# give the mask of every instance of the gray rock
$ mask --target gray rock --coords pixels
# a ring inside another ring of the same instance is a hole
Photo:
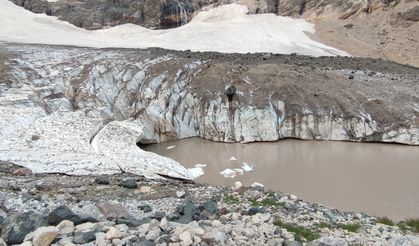
[[[95,240],[96,240],[96,236],[94,231],[85,231],[87,232],[80,231],[76,231],[74,234],[73,239],[73,243],[78,244],[84,244],[89,243]]]
[[[337,216],[332,212],[330,211],[324,211],[324,215],[329,218],[329,219],[332,223],[336,223],[338,220]]]
[[[0,233],[2,229],[2,226],[7,217],[7,216],[4,212],[4,216],[1,214],[2,210],[0,210]]]
[[[116,203],[110,202],[97,202],[96,206],[104,217],[108,220],[127,219],[133,218],[132,217],[126,208]]]
[[[169,222],[166,217],[163,217],[160,222],[159,225],[160,229],[164,231],[168,229],[169,226]]]
[[[151,217],[151,218],[159,221],[164,217],[166,216],[166,213],[162,211],[157,211],[159,212],[155,212]]]
[[[154,228],[148,232],[146,236],[146,240],[154,241],[155,240],[159,237],[161,232],[160,228],[156,227],[157,228]]]
[[[82,217],[74,213],[66,206],[62,205],[53,210],[48,216],[48,223],[52,225],[57,225],[64,220],[68,220],[73,222],[75,226],[76,225],[77,225],[88,222],[97,222],[96,218],[90,217]]]
[[[182,198],[187,194],[183,191],[178,191],[177,190],[176,195],[178,198]]]
[[[3,239],[1,237],[0,239],[0,246],[7,246],[7,245]]]
[[[154,246],[157,244],[152,241],[143,239],[139,241],[138,241],[133,244],[135,246]]]
[[[297,241],[295,241],[287,240],[283,242],[283,246],[302,246],[303,244]]]
[[[225,243],[227,239],[227,237],[226,233],[225,233],[221,231],[214,230],[210,233],[211,237],[215,240],[215,242],[222,244],[226,244]]]
[[[146,204],[145,205],[141,205],[137,207],[145,213],[147,213],[153,211],[152,207],[150,205]]]
[[[95,182],[95,183],[103,185],[108,185],[110,184],[110,180],[109,176],[105,175],[103,175],[96,177]]]
[[[31,211],[32,212],[28,212],[20,214],[14,214],[9,217],[4,221],[3,228],[1,234],[1,238],[8,244],[19,244],[23,242],[26,235],[40,227],[46,226],[48,225],[44,218],[40,215],[36,213]]]
[[[268,211],[262,208],[254,207],[250,208],[248,211],[248,215],[254,215],[258,213],[264,214],[262,213],[267,213]]]
[[[146,218],[139,220],[132,217],[130,218],[118,218],[116,221],[117,224],[124,224],[130,227],[137,227],[144,224],[148,223],[152,220],[150,218]]]
[[[323,237],[314,241],[309,244],[311,246],[348,246],[348,244],[345,239],[333,237],[331,236],[327,236],[329,237]]]
[[[267,246],[278,246],[278,244],[275,240],[271,239],[269,239],[266,243]]]
[[[181,245],[188,246],[193,244],[193,239],[191,233],[187,231],[185,231],[179,234],[179,238],[181,241]]]
[[[218,213],[219,209],[218,210],[217,203],[215,201],[209,200],[205,202],[200,206],[201,210],[205,210],[212,214],[214,214]]]
[[[193,221],[195,217],[199,215],[199,210],[195,204],[192,201],[188,200],[185,204],[177,208],[177,210],[180,215],[179,217],[171,218],[174,221],[178,223],[187,224]]]
[[[122,187],[124,187],[130,189],[136,189],[138,186],[135,179],[127,179],[122,181],[118,184],[118,185]]]
[[[419,236],[415,236],[410,235],[406,236],[403,236],[392,239],[389,241],[389,245],[394,246],[402,246],[419,245]]]

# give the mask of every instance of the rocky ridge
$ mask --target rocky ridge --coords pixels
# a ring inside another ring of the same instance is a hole
[[[156,49],[141,50],[115,49],[104,50],[66,47],[14,45],[2,45],[1,51],[3,58],[3,79],[0,96],[1,114],[0,133],[2,137],[0,143],[1,159],[26,166],[37,172],[60,172],[78,174],[97,172],[109,173],[130,172],[148,176],[159,174],[188,179],[193,177],[192,173],[172,160],[139,150],[136,143],[151,143],[197,136],[215,141],[234,142],[274,141],[285,138],[329,140],[391,142],[419,145],[419,126],[418,69],[378,60],[332,57],[315,58],[311,57],[263,54],[249,55],[179,52]]]
[[[65,176],[53,174],[33,174],[9,163],[0,163],[0,245],[180,245],[355,245],[417,245],[419,238],[414,233],[418,228],[406,226],[394,226],[388,221],[359,213],[345,212],[302,201],[293,195],[269,192],[260,187],[241,187],[239,183],[234,187],[217,187],[172,180],[150,180],[141,176],[135,176],[127,173],[109,176]],[[126,186],[128,180],[135,183],[136,187]]]

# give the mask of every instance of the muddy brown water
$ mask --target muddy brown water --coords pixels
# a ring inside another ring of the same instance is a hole
[[[240,181],[245,185],[250,185],[254,182],[261,183],[271,190],[294,194],[305,200],[344,210],[364,212],[378,216],[387,216],[397,220],[409,218],[419,218],[419,147],[388,144],[287,140],[271,143],[233,144],[217,143],[197,138],[191,138],[182,140],[151,145],[142,146],[143,149],[174,159],[187,167],[193,167],[197,164],[208,164],[204,169],[205,174],[196,180],[200,182],[216,185],[233,185],[235,181]],[[255,170],[232,178],[226,178],[219,173],[227,168],[240,168],[243,162],[253,165]],[[238,161],[228,161],[233,156],[237,157]]]

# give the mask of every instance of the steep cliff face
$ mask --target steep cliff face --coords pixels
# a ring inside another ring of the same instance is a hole
[[[270,55],[223,55],[215,53],[200,53],[178,52],[154,49],[144,50],[108,50],[38,46],[9,45],[0,47],[3,60],[0,93],[0,155],[2,160],[15,162],[43,172],[58,171],[72,173],[101,172],[110,173],[122,170],[152,176],[156,173],[177,177],[190,178],[194,175],[173,161],[139,150],[135,143],[148,143],[197,136],[216,141],[233,142],[272,141],[284,138],[392,142],[419,145],[419,69],[378,60],[346,58],[316,58],[300,56]]]
[[[128,23],[138,24],[151,28],[166,28],[175,27],[186,23],[191,20],[195,13],[207,7],[238,2],[233,0],[137,0],[133,1],[121,0],[116,1],[106,0],[73,1],[67,0],[50,1],[42,0],[10,0],[16,4],[36,13],[43,13],[56,16],[77,26],[89,29],[94,29]],[[242,0],[238,3],[248,6],[250,14],[273,13],[284,16],[303,16],[311,19],[318,18],[323,18],[334,15],[340,19],[346,19],[360,13],[370,13],[378,11],[386,11],[391,12],[391,24],[411,25],[418,21],[419,6],[415,0],[373,0],[369,1],[359,0],[320,0]]]

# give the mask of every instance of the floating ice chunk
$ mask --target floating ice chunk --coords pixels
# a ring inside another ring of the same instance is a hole
[[[255,182],[250,186],[254,188],[260,187],[262,188],[265,186],[263,184],[256,182]]]
[[[233,161],[237,161],[237,158],[235,156],[231,156],[229,160],[230,162]]]
[[[243,169],[239,168],[234,168],[233,170],[238,174],[243,175],[244,173]]]
[[[207,164],[196,164],[195,167],[198,168],[203,168],[207,166]]]
[[[227,178],[234,178],[237,174],[234,170],[230,169],[226,169],[221,172],[219,173],[222,175]]]
[[[172,149],[176,147],[177,146],[173,145],[166,148],[168,150]]]
[[[242,170],[243,168],[244,172],[248,172],[253,171],[254,167],[253,165],[250,165],[246,163],[243,163],[242,166]]]
[[[238,189],[242,187],[242,183],[240,181],[236,181],[234,185],[234,188],[237,189]]]
[[[203,168],[199,167],[195,167],[193,168],[189,168],[188,170],[192,178],[193,179],[194,179],[203,175],[204,175],[204,171]]]

